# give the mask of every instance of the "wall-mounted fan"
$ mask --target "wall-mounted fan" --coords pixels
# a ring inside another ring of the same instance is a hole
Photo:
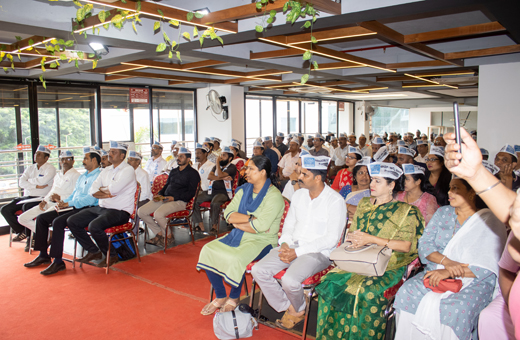
[[[219,96],[218,92],[214,90],[210,90],[206,96],[208,105],[206,109],[207,110],[211,108],[214,114],[218,115],[222,113],[222,117],[224,121],[228,119],[228,107],[223,105],[227,103],[226,97],[224,96]]]
[[[362,101],[361,105],[358,106],[357,110],[361,112],[360,113],[361,115],[365,115],[365,120],[367,120],[372,116],[375,114],[375,108],[371,105],[364,102],[366,101]]]

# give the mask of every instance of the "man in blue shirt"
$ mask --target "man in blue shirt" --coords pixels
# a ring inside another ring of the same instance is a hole
[[[279,159],[277,153],[269,148],[265,147],[264,143],[263,142],[261,146],[264,150],[264,155],[269,158],[269,159],[271,162],[271,173],[276,173],[278,169],[278,165]],[[258,140],[261,142],[261,139]],[[272,140],[271,143],[272,145]]]
[[[39,215],[36,220],[36,232],[34,249],[40,251],[40,254],[32,261],[23,265],[29,268],[51,263],[51,257],[55,260],[44,270],[40,272],[43,275],[50,275],[66,269],[65,264],[62,259],[63,254],[64,234],[64,230],[67,226],[67,218],[86,208],[98,205],[98,200],[89,194],[92,184],[97,178],[101,171],[100,169],[101,157],[99,151],[89,147],[85,147],[83,165],[87,171],[78,178],[74,191],[70,196],[59,202],[56,210]],[[47,241],[49,228],[52,224],[53,229],[50,254],[47,251],[48,245]]]

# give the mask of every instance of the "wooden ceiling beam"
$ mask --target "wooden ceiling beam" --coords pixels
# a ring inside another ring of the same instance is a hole
[[[229,62],[213,60],[202,60],[204,61],[195,62],[184,64],[181,65],[182,69],[194,69],[202,67],[219,66],[217,65],[229,64]]]
[[[119,65],[115,66],[109,67],[106,68],[104,73],[109,74],[114,74],[122,72],[136,70],[145,68],[147,68],[143,66],[123,65]]]
[[[490,33],[500,32],[504,32],[507,30],[497,22],[490,22],[488,23],[465,26],[453,28],[407,35],[404,36],[404,43],[408,44],[412,43],[416,43],[434,41],[453,38],[458,38],[470,36],[479,35]]]
[[[352,68],[365,67],[361,65],[356,63],[348,62],[336,62],[334,63],[323,63],[319,64],[319,68],[315,69],[313,64],[311,64],[311,70],[315,71],[316,70],[320,70],[339,69]]]
[[[278,50],[262,52],[250,52],[250,60],[255,60],[264,59],[275,58],[290,57],[303,55],[304,51],[296,49],[291,48],[287,48],[287,49]]]
[[[446,66],[451,64],[446,61],[436,60],[432,60],[428,61],[408,62],[396,63],[386,64],[387,68],[394,69],[408,68],[425,67]],[[321,69],[321,64],[320,67]]]
[[[352,37],[356,37],[370,35],[375,35],[376,33],[365,28],[357,26],[349,27],[320,31],[312,32],[312,36],[319,42],[333,40],[338,40]],[[287,44],[296,44],[308,42],[311,42],[311,33],[304,33],[302,34],[292,35],[287,37]]]
[[[134,76],[130,76],[116,75],[105,75],[105,81],[112,81],[121,80],[125,79],[134,78]]]
[[[368,21],[366,22],[361,22],[359,25],[370,30],[377,32],[378,36],[384,40],[390,43],[395,43],[400,45],[404,48],[421,55],[437,60],[446,61],[451,64],[457,66],[463,66],[463,62],[459,60],[445,60],[447,59],[443,53],[425,45],[421,43],[405,43],[405,36],[398,32],[384,25],[377,21]]]
[[[40,36],[31,36],[31,37],[21,40],[9,45],[6,45],[6,50],[5,48],[4,52],[13,53],[17,53],[21,50],[24,50],[32,46],[37,46],[45,42],[47,42],[53,39],[54,38],[48,38]],[[28,44],[30,40],[33,40],[32,44]]]
[[[144,78],[161,79],[172,80],[187,81],[195,83],[214,83],[225,84],[224,80],[219,79],[215,79],[204,77],[205,78],[199,77],[189,77],[173,75],[168,75],[164,74],[134,71],[128,71],[126,72],[119,73],[116,75],[124,76],[128,76]]]
[[[497,55],[503,54],[516,53],[520,52],[520,44],[516,45],[512,45],[499,47],[490,48],[475,50],[458,52],[446,53],[446,57],[450,59],[461,59],[477,57]]]
[[[328,86],[332,86],[347,85],[356,84],[356,82],[343,80],[341,81],[331,81],[319,83],[317,82],[309,82],[309,84],[315,85]]]
[[[413,78],[405,76],[394,76],[392,77],[376,77],[376,82],[384,82],[401,81],[413,80]]]

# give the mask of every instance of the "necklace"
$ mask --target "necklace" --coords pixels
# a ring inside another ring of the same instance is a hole
[[[411,202],[409,200],[409,196],[410,198],[409,192],[406,192],[405,198],[405,202],[409,204],[410,204],[417,201],[421,199],[424,193],[423,191],[420,196],[415,200]]]
[[[388,201],[380,204],[378,205],[383,205],[391,202],[395,199],[393,197]],[[377,205],[377,197],[374,202],[374,205]]]

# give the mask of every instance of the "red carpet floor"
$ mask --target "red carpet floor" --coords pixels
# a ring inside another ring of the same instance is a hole
[[[67,270],[48,277],[38,274],[45,267],[25,268],[22,264],[31,261],[36,255],[23,252],[23,243],[14,243],[12,248],[8,248],[8,235],[0,237],[0,251],[2,258],[0,265],[0,299],[2,306],[0,310],[0,339],[99,339],[215,339],[211,316],[201,316],[200,311],[208,301],[210,285],[204,273],[197,272],[195,268],[201,246],[212,239],[198,241],[194,246],[190,244],[182,245],[169,249],[165,255],[161,252],[143,257],[141,264],[136,259],[115,265],[108,275],[101,269],[90,266],[71,268],[71,264],[67,262]],[[291,336],[261,325],[259,331],[255,331],[252,339],[296,339]]]

